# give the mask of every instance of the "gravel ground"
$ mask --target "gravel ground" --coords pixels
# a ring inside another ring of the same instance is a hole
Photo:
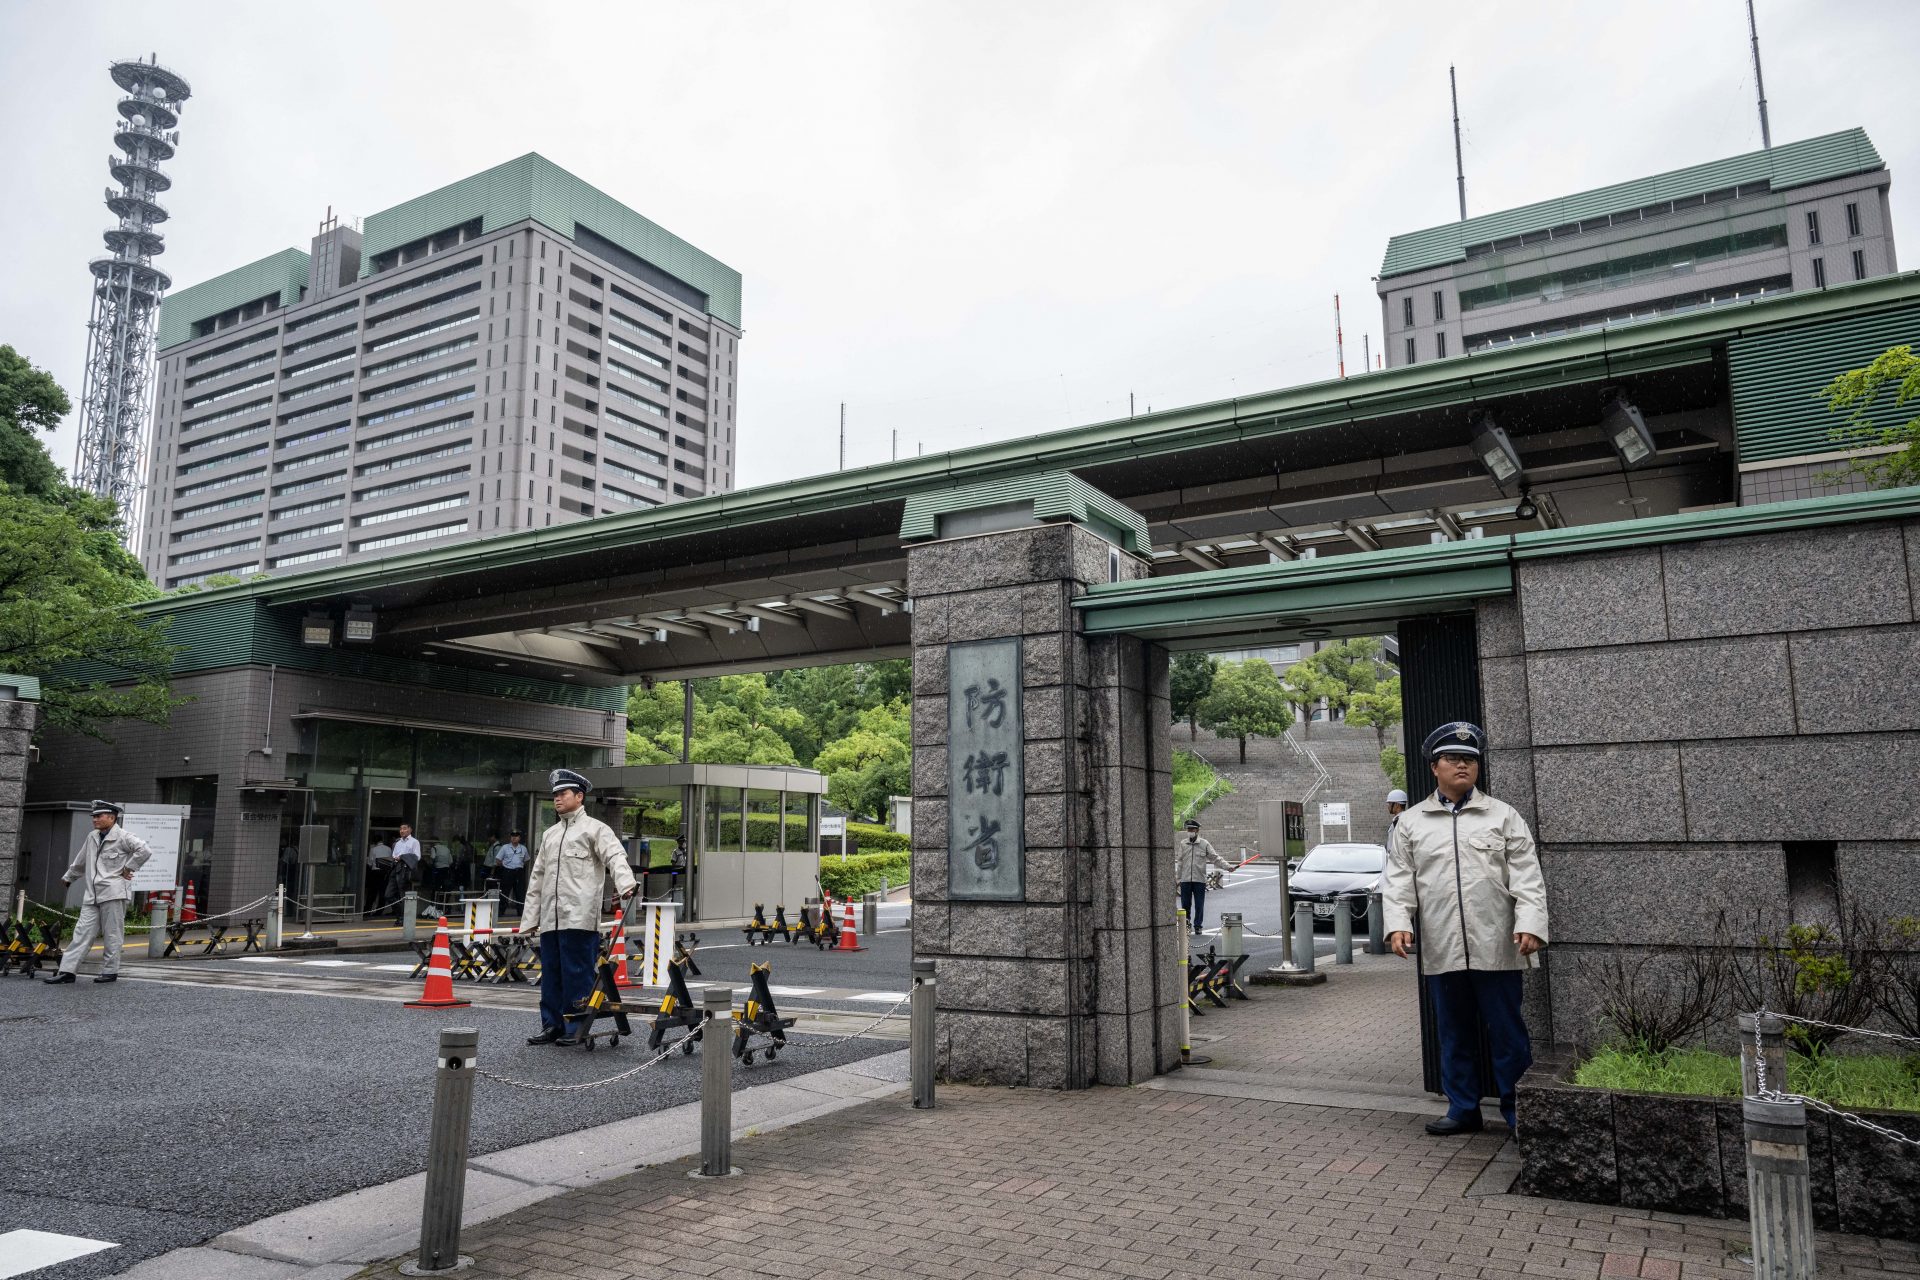
[[[478,1027],[483,1068],[520,1078],[567,1084],[608,1076],[644,1060],[644,1038],[593,1053],[525,1046],[531,1014],[480,1009],[412,1010],[382,1002],[130,981],[57,987],[10,977],[0,980],[0,1077],[12,1082],[0,1150],[0,1223],[115,1241],[124,1247],[33,1273],[36,1280],[87,1280],[121,1271],[139,1258],[197,1242],[265,1216],[420,1171],[425,1163],[437,1028]],[[482,1081],[477,1088],[472,1144],[480,1154],[697,1100],[700,1058],[672,1056],[653,1069],[608,1088],[563,1095],[535,1094]],[[899,1041],[858,1040],[834,1048],[796,1052],[746,1070],[743,1088],[899,1049]],[[150,1134],[158,1128],[171,1135],[156,1154]]]

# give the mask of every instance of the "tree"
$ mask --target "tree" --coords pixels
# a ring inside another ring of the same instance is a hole
[[[627,764],[659,764],[680,762],[685,686],[679,681],[656,682],[651,688],[636,685],[630,689],[627,711],[628,719]],[[696,702],[696,727],[699,722],[700,708]]]
[[[1387,748],[1387,731],[1398,725],[1402,718],[1402,692],[1400,675],[1393,674],[1379,681],[1370,689],[1354,691],[1350,696],[1347,718],[1349,723],[1368,726],[1375,730],[1377,747],[1384,752]]]
[[[1195,710],[1199,723],[1213,731],[1239,739],[1239,760],[1244,764],[1248,736],[1276,737],[1284,733],[1293,720],[1288,691],[1265,660],[1251,659],[1243,662],[1222,664],[1217,671],[1212,690]]]
[[[853,732],[823,748],[813,766],[828,776],[828,801],[847,812],[884,819],[889,796],[911,794],[911,720],[908,701],[900,699],[863,711]]]
[[[1382,659],[1379,639],[1372,637],[1355,637],[1327,645],[1288,668],[1284,680],[1296,702],[1303,703],[1310,723],[1312,706],[1324,700],[1330,719],[1350,719],[1360,695],[1372,695],[1389,673]],[[1368,705],[1361,723],[1373,723],[1383,746],[1385,730],[1397,721],[1398,716],[1378,723],[1375,718],[1386,715],[1387,700]],[[1398,697],[1393,697],[1390,705],[1398,707]]]
[[[1847,426],[1834,430],[1834,439],[1850,448],[1893,448],[1894,452],[1852,459],[1839,475],[1862,475],[1876,489],[1920,484],[1920,415],[1899,424],[1883,424],[1873,410],[1883,390],[1892,385],[1895,389],[1890,408],[1896,418],[1901,408],[1920,396],[1920,359],[1907,344],[1888,349],[1865,368],[1851,370],[1834,379],[1823,391],[1832,411],[1852,410]]]
[[[709,712],[704,718],[697,716],[693,758],[698,761],[752,764],[799,764],[789,738],[806,727],[803,714],[778,702],[763,673],[747,675],[721,676],[706,682],[700,692]]]
[[[770,676],[767,681],[777,701],[801,715],[800,726],[789,739],[797,760],[812,761],[824,745],[851,731],[864,707],[856,664],[839,665],[793,669]]]
[[[56,382],[10,347],[0,345],[0,670],[40,677],[47,724],[105,740],[107,725],[120,718],[163,723],[181,701],[170,694],[167,683],[172,654],[163,628],[143,622],[128,607],[158,595],[139,564],[120,544],[121,529],[115,506],[67,485],[36,433],[53,430],[71,404]]]
[[[1175,721],[1186,719],[1190,726],[1190,740],[1197,736],[1195,728],[1196,708],[1212,690],[1220,661],[1211,655],[1197,652],[1184,652],[1175,655],[1170,665],[1169,680],[1172,714]]]

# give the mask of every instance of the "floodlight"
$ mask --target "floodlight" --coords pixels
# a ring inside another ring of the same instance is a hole
[[[363,643],[370,642],[375,638],[377,616],[373,610],[364,608],[352,608],[345,613],[342,637],[347,642]]]
[[[1616,395],[1610,401],[1603,415],[1602,428],[1624,467],[1631,468],[1642,465],[1655,458],[1658,447],[1640,411],[1622,396]]]
[[[334,638],[333,621],[331,615],[323,613],[306,614],[302,624],[302,643],[307,646],[330,647]]]
[[[1521,459],[1507,435],[1489,414],[1481,417],[1476,425],[1471,445],[1477,459],[1500,486],[1520,476],[1523,470]]]

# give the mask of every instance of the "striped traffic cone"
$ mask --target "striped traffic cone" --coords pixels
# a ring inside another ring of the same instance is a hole
[[[190,923],[198,921],[198,917],[195,882],[190,881],[186,888],[186,894],[180,918],[182,923]]]
[[[841,929],[838,951],[845,952],[861,951],[865,949],[860,945],[856,931],[853,903],[850,898],[845,901],[845,921]]]
[[[614,969],[615,987],[622,988],[642,985],[632,979],[629,973],[623,910],[616,909],[614,918],[613,937],[610,959]]]
[[[470,1001],[455,996],[453,989],[447,919],[443,915],[439,920],[433,941],[423,993],[419,1000],[404,1003],[405,1008],[449,1008],[470,1006]]]

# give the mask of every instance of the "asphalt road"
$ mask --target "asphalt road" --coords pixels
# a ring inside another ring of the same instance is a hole
[[[140,1258],[197,1242],[260,1217],[418,1172],[425,1164],[437,1028],[478,1027],[483,1070],[550,1083],[578,1082],[612,1075],[643,1060],[644,1039],[595,1053],[524,1045],[534,1021],[528,1011],[477,1007],[443,1011],[406,1009],[394,1001],[198,984],[184,967],[167,980],[51,987],[15,976],[0,979],[0,1074],[10,1092],[0,1133],[0,1223],[117,1242],[123,1247],[35,1272],[35,1280],[87,1280],[121,1271]],[[472,1144],[481,1153],[698,1100],[700,1057],[673,1056],[647,1072],[607,1088],[563,1095],[524,1092],[482,1080],[476,1096]],[[900,1048],[900,1041],[873,1039],[790,1053],[740,1072],[742,1089]],[[246,966],[213,961],[236,973]]]

